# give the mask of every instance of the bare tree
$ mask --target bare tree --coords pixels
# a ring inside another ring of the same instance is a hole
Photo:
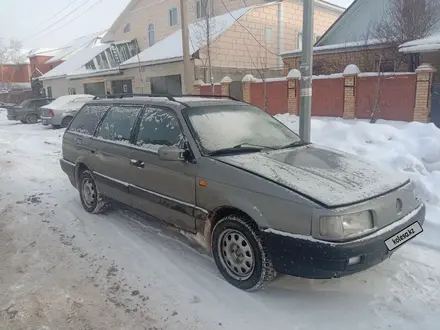
[[[26,55],[23,55],[21,42],[17,40],[11,39],[7,47],[0,39],[0,82],[5,85],[12,82],[15,74],[15,65],[11,75],[8,79],[5,78],[4,71],[4,66],[7,64],[12,64],[14,65],[23,63],[26,59]]]
[[[209,81],[212,87],[212,94],[214,94],[214,81],[212,63],[214,50],[213,43],[215,37],[221,27],[217,26],[217,22],[215,21],[212,0],[198,0],[196,3],[197,21],[192,24],[192,28],[190,41],[194,49],[199,49],[203,50],[203,56],[199,56],[203,66],[209,70],[205,73],[204,82]]]
[[[398,46],[406,42],[427,37],[433,32],[440,21],[440,0],[389,0],[388,8],[383,18],[374,28],[374,35],[376,39],[383,40],[397,51]],[[407,55],[408,71],[414,71],[419,63],[419,57],[416,53]]]

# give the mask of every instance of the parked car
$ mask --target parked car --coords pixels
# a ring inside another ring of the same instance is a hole
[[[114,199],[161,219],[191,234],[212,252],[217,267],[227,281],[243,290],[256,290],[271,280],[279,273],[318,279],[340,277],[368,269],[391,256],[397,248],[422,232],[426,207],[417,197],[414,184],[406,176],[349,154],[304,142],[292,131],[276,119],[254,106],[239,101],[202,97],[135,97],[119,99],[95,100],[87,103],[77,114],[63,136],[61,166],[73,185],[78,189],[82,205],[87,212],[100,213]]]
[[[56,128],[62,127],[66,127],[72,119],[78,110],[87,102],[91,100],[95,97],[94,95],[84,94],[79,94],[77,95],[70,95],[62,96],[58,98],[49,104],[46,105],[41,108],[41,113],[42,124],[46,126],[51,125]]]
[[[6,106],[7,112],[7,116],[8,120],[15,121],[20,121],[23,123],[31,124],[35,124],[40,119],[41,113],[41,106],[47,105],[55,99],[47,98],[34,98],[36,99],[31,99],[23,101],[20,105]]]

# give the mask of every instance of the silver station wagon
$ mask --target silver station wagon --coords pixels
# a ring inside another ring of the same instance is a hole
[[[63,137],[61,167],[78,190],[83,207],[87,212],[100,213],[114,200],[150,214],[189,233],[212,254],[219,271],[229,283],[244,290],[256,290],[272,280],[278,273],[317,279],[339,277],[365,270],[385,260],[399,247],[422,232],[426,208],[417,197],[414,185],[407,177],[346,153],[303,142],[297,135],[273,117],[249,104],[230,99],[209,97],[162,97],[133,95],[125,98],[92,100],[80,109],[68,127]]]

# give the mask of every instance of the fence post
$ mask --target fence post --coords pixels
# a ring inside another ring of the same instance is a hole
[[[288,72],[287,76],[288,92],[288,113],[297,115],[299,114],[299,110],[297,106],[298,105],[298,101],[299,81],[301,77],[301,73],[298,69],[293,69]]]
[[[204,82],[200,79],[198,79],[193,82],[193,94],[196,95],[200,95],[200,86],[204,84]]]
[[[345,69],[343,73],[344,80],[344,100],[343,119],[355,119],[356,103],[356,83],[357,77],[360,72],[359,68],[353,64],[349,64]]]
[[[425,123],[429,121],[430,114],[431,98],[431,90],[432,78],[433,74],[436,70],[429,64],[422,64],[415,71],[417,75],[416,85],[416,89],[415,106],[413,118],[414,121],[425,122]]]
[[[242,81],[243,87],[242,85],[243,97],[243,101],[246,102],[251,103],[251,84],[256,81],[256,79],[252,74],[248,74],[243,77]]]
[[[230,84],[232,81],[232,80],[229,76],[225,76],[221,81],[221,95],[224,96],[230,96]]]

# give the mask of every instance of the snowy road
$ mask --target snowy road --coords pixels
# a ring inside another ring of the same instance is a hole
[[[428,218],[424,233],[395,253],[391,259],[368,271],[346,278],[321,281],[282,277],[270,285],[266,290],[255,293],[242,292],[226,283],[220,276],[211,258],[196,247],[191,247],[185,238],[156,221],[144,218],[121,208],[104,215],[89,215],[81,207],[77,191],[73,188],[59,166],[62,130],[47,129],[38,124],[32,126],[8,122],[0,112],[0,329],[7,329],[205,329],[311,329],[438,329],[440,322],[440,224],[438,210],[428,204]],[[424,196],[432,203],[439,196],[427,189]],[[429,175],[440,177],[440,171],[431,171]]]

